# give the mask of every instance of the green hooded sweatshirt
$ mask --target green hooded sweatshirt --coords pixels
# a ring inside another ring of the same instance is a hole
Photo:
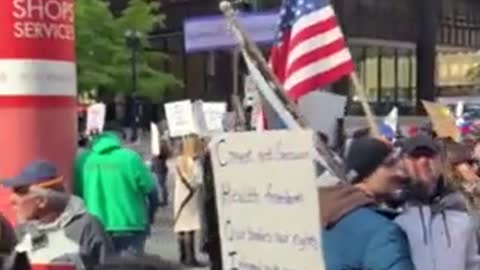
[[[90,149],[80,154],[75,161],[75,194],[84,199],[87,208],[89,212],[99,218],[108,232],[120,232],[145,231],[149,224],[146,197],[154,188],[152,176],[141,157],[132,150],[122,147],[119,137],[111,133],[103,133],[95,138]]]

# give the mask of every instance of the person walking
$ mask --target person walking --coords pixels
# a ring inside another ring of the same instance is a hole
[[[155,185],[150,172],[143,160],[137,153],[130,149],[123,147],[119,136],[109,131],[93,138],[91,148],[82,155],[77,158],[75,165],[75,194],[84,199],[87,208],[89,212],[99,218],[112,238],[116,252],[125,255],[139,255],[143,254],[146,239],[154,210],[156,206],[152,194],[156,192]]]
[[[199,159],[200,154],[199,147],[199,143],[197,137],[188,137],[183,140],[181,155],[176,159],[175,166],[175,187],[174,210],[174,230],[177,235],[180,252],[180,262],[188,266],[201,267],[206,266],[197,260],[196,254],[195,233],[202,229],[200,195],[200,188],[203,182],[203,175]]]

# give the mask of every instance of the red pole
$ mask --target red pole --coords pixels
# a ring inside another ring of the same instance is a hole
[[[74,0],[0,0],[0,180],[16,175],[20,169],[34,159],[45,159],[55,162],[66,179],[67,188],[71,188],[71,170],[76,147],[76,77],[74,27]],[[13,221],[13,217],[9,204],[9,194],[2,188],[0,192],[0,211]]]

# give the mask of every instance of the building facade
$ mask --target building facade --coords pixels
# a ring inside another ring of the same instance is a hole
[[[353,56],[357,64],[357,71],[366,88],[369,100],[376,105],[377,110],[382,112],[389,109],[394,104],[407,108],[414,105],[425,89],[417,87],[419,77],[430,71],[420,67],[417,61],[419,57],[417,48],[422,41],[422,29],[425,24],[422,20],[426,17],[422,12],[421,3],[426,1],[407,0],[399,1],[365,0],[358,1],[334,0],[333,2],[349,44]],[[475,94],[477,81],[474,77],[469,76],[475,69],[478,59],[477,50],[480,46],[480,6],[478,1],[462,0],[437,0],[430,3],[436,4],[436,8],[428,7],[427,12],[432,18],[436,10],[435,26],[426,30],[432,33],[428,38],[433,41],[435,67],[433,71],[435,86],[433,96],[444,95]]]
[[[476,80],[471,76],[480,58],[477,54],[480,44],[480,2],[473,0],[355,0],[331,0],[335,8],[357,66],[357,73],[366,88],[369,100],[378,113],[382,113],[397,104],[406,112],[410,112],[420,97],[429,99],[437,95],[449,95],[463,93],[476,93]],[[161,68],[174,73],[185,82],[185,89],[171,89],[165,96],[166,100],[185,98],[212,100],[228,100],[233,90],[242,87],[242,71],[238,77],[233,77],[235,67],[231,50],[220,50],[209,52],[190,54],[185,53],[183,35],[183,21],[189,17],[218,14],[218,0],[161,0],[162,12],[167,15],[166,28],[152,34],[151,41],[154,48],[168,53],[172,59]],[[281,0],[252,0],[252,6],[259,10],[275,9],[279,7]],[[335,87],[337,91],[347,94],[351,97],[350,108],[352,112],[356,113],[355,96],[348,82],[342,82]],[[117,0],[111,8],[120,9],[125,4]],[[429,73],[434,84],[429,87]]]

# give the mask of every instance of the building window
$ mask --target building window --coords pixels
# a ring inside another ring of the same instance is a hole
[[[395,100],[396,91],[395,78],[395,69],[396,71],[395,62],[395,48],[383,48],[381,51],[382,67],[381,65],[382,73],[382,99],[379,101],[382,103],[388,103],[393,104]]]
[[[380,114],[385,114],[395,105],[409,109],[413,107],[415,103],[416,90],[416,61],[414,49],[402,49],[389,47],[371,46],[352,46],[351,51],[356,63],[357,73],[365,88],[368,102],[372,105],[376,112]],[[354,88],[350,89],[351,100],[354,102],[347,111],[354,114],[361,113],[361,109]]]

